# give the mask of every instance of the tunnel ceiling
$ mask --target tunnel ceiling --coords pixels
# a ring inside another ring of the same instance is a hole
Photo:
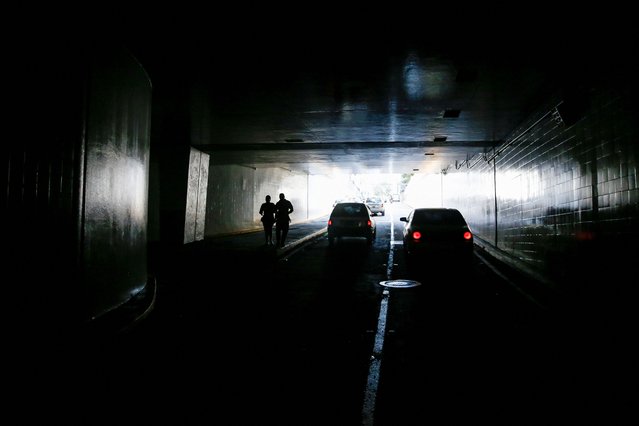
[[[330,33],[270,33],[262,26],[242,38],[201,29],[179,34],[147,33],[130,43],[130,47],[150,75],[156,95],[173,91],[189,98],[190,139],[193,146],[211,154],[212,164],[239,164],[254,168],[275,167],[314,174],[387,172],[392,173],[434,173],[476,159],[507,139],[523,119],[566,85],[578,85],[588,69],[601,62],[596,55],[606,51],[606,45],[585,47],[548,32],[520,41],[514,33],[487,36],[481,32],[450,35],[446,33],[407,31],[390,35],[380,32]]]

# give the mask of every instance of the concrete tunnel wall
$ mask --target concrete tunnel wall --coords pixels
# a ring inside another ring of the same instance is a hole
[[[144,70],[126,50],[95,56],[92,63],[88,91],[85,152],[85,171],[83,187],[84,201],[82,228],[81,259],[83,274],[82,280],[86,295],[86,320],[100,316],[126,301],[147,285],[147,242],[148,186],[151,108],[151,83]]]
[[[123,304],[147,285],[147,215],[151,106],[151,83],[145,71],[131,54],[124,49],[95,45],[61,45],[39,40],[38,45],[23,49],[24,56],[15,62],[22,68],[19,82],[25,81],[17,109],[23,113],[24,123],[11,123],[19,128],[21,137],[13,140],[3,163],[3,220],[6,276],[14,278],[8,296],[21,331],[31,326],[35,337],[60,329],[78,330],[86,324]]]
[[[262,229],[259,212],[260,205],[264,202],[266,195],[271,195],[271,202],[276,203],[279,199],[279,193],[284,193],[286,197],[294,205],[294,211],[291,215],[291,225],[328,214],[331,208],[330,195],[320,191],[331,183],[328,177],[319,175],[315,176],[300,172],[291,171],[280,168],[254,168],[236,165],[210,166],[209,173],[209,187],[207,195],[206,222],[205,237],[212,237],[240,232],[258,230]]]
[[[300,170],[291,170],[278,167],[267,166],[255,168],[243,165],[218,164],[213,151],[209,156],[208,178],[206,196],[206,213],[204,234],[198,238],[185,238],[185,242],[248,231],[256,231],[262,229],[259,212],[260,205],[264,202],[266,194],[271,195],[271,201],[275,203],[279,200],[279,193],[284,193],[287,199],[292,202],[295,210],[291,216],[292,224],[323,216],[330,213],[334,196],[327,192],[325,188],[331,188],[331,180],[328,176],[312,175]],[[165,105],[158,105],[164,120],[175,120],[175,116],[188,111],[189,116],[180,123],[181,127],[189,130],[181,132],[172,130],[174,140],[166,142],[175,145],[179,144],[180,139],[187,138],[192,147],[220,141],[221,135],[215,133],[215,126],[212,117],[214,108],[209,104],[210,100],[204,95],[211,91],[206,85],[194,83],[186,99],[174,98],[171,103],[173,109],[170,117],[164,115]],[[195,222],[196,213],[191,209],[187,208],[185,213],[187,222]],[[172,161],[177,157],[184,158],[172,152],[164,161]],[[166,138],[166,129],[156,132],[160,138]],[[174,174],[181,180],[185,176]]]

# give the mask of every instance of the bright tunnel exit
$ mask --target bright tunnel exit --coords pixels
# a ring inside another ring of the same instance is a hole
[[[317,185],[313,190],[313,197],[317,200],[322,200],[328,203],[330,207],[340,201],[362,201],[370,197],[377,197],[386,202],[399,201],[401,193],[406,185],[407,179],[405,175],[394,173],[373,173],[369,174],[335,174],[325,181],[323,185]]]

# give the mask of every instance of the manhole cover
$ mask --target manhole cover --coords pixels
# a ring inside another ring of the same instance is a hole
[[[417,281],[411,280],[406,280],[398,279],[400,280],[395,280],[381,281],[379,284],[383,286],[397,288],[406,288],[415,287],[421,285],[421,283]]]

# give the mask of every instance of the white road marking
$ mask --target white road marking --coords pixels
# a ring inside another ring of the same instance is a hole
[[[374,423],[374,416],[379,379],[380,374],[384,340],[386,329],[386,321],[390,292],[387,287],[383,292],[383,296],[380,304],[380,308],[377,325],[377,330],[372,354],[370,360],[369,370],[363,404],[362,411],[362,425],[367,426],[372,426]],[[393,217],[391,213],[390,221],[391,227],[391,234],[388,258],[386,272],[387,280],[391,279],[393,267],[393,247],[395,244],[394,235]]]

